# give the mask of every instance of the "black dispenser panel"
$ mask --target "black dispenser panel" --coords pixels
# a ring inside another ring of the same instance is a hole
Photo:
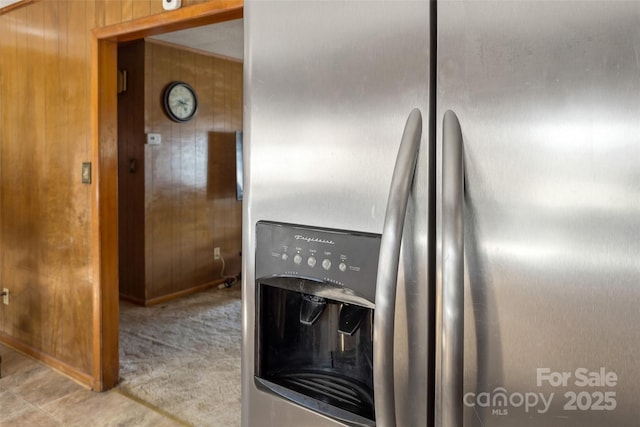
[[[259,314],[257,372],[256,379],[259,387],[276,393],[297,403],[352,424],[368,426],[374,421],[372,368],[373,346],[373,309],[323,298],[317,299],[302,293],[260,283],[259,290],[261,308]]]
[[[256,383],[259,388],[351,425],[375,426],[373,383],[373,336],[374,300],[380,235],[348,232],[259,221],[257,226],[256,261]]]
[[[256,225],[256,277],[286,276],[307,278],[320,282],[330,283],[363,297],[373,303],[375,296],[375,288],[380,241],[380,235],[375,234],[337,230],[261,221]]]

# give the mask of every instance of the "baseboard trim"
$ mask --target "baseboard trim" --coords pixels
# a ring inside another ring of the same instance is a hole
[[[145,303],[144,299],[142,299],[128,295],[121,293],[119,295],[119,299],[122,300],[129,302],[133,304],[144,306],[146,304]]]
[[[91,389],[93,382],[93,378],[88,374],[79,370],[68,364],[27,344],[0,331],[0,342],[10,348],[36,360],[41,362],[46,365],[84,386]]]
[[[120,299],[130,302],[137,305],[146,306],[152,306],[202,291],[215,287],[225,282],[226,278],[222,278],[217,280],[200,285],[164,295],[144,300],[134,297],[129,296],[124,294],[120,294]]]

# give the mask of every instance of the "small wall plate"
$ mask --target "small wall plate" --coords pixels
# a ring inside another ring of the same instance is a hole
[[[85,184],[91,184],[91,163],[89,162],[83,162],[82,165],[82,183]]]
[[[159,133],[148,133],[146,136],[146,141],[148,145],[160,145],[161,143],[161,134]]]

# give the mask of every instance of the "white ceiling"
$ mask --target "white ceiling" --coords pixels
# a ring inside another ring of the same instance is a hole
[[[153,36],[148,38],[167,42],[179,46],[183,46],[214,54],[232,58],[242,61],[244,56],[243,51],[244,47],[243,38],[243,19],[239,19],[206,26],[204,26]]]
[[[11,5],[15,3],[17,3],[22,0],[0,0],[0,9]]]

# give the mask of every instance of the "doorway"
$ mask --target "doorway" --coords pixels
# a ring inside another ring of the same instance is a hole
[[[236,281],[241,269],[242,205],[237,196],[236,154],[236,134],[242,130],[243,20],[227,22],[169,33],[164,36],[175,42],[161,41],[153,38],[118,44],[118,73],[126,78],[118,96],[118,175],[119,280],[120,298],[144,306],[150,306],[214,287],[228,280]],[[167,110],[168,96],[177,87],[187,88],[195,112],[191,119],[173,118]],[[237,45],[232,56],[219,57],[217,43],[207,43],[207,37],[215,41],[222,32],[227,32],[229,43]]]
[[[223,5],[209,2],[139,19],[130,22],[94,29],[92,40],[91,82],[92,114],[92,161],[95,171],[94,196],[92,200],[93,266],[94,297],[93,302],[93,389],[99,391],[108,390],[117,384],[119,376],[119,333],[118,202],[118,141],[116,129],[118,125],[117,78],[117,51],[119,43],[140,39],[157,34],[243,18],[242,0],[226,1]]]

